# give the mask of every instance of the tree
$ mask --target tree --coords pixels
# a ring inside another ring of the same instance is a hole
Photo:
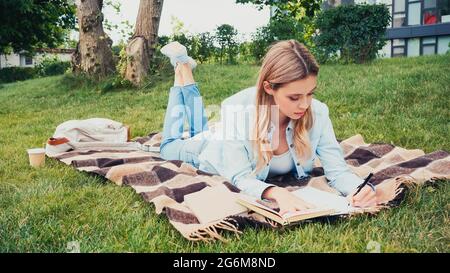
[[[82,72],[91,77],[102,78],[113,73],[115,71],[115,67],[112,50],[111,51],[112,41],[103,30],[103,13],[101,12],[103,5],[103,0],[77,0],[77,15],[79,26],[79,41],[77,45],[76,51],[72,56],[72,70],[77,73]]]
[[[277,8],[274,15],[276,17],[281,17],[286,16],[295,18],[300,19],[305,16],[309,17],[313,17],[316,12],[320,10],[321,4],[323,0],[269,0],[236,0],[236,3],[244,4],[249,3],[257,5],[260,10],[265,6],[269,6]]]
[[[198,37],[199,43],[198,53],[197,57],[200,62],[203,63],[209,59],[214,53],[214,36],[209,32],[203,32],[205,33],[200,33]]]
[[[270,20],[267,26],[263,26],[257,29],[257,30],[252,36],[251,52],[257,61],[261,61],[262,57],[266,54],[268,47],[276,41],[294,39],[305,44],[307,44],[304,37],[305,33],[305,24],[301,21],[288,17],[282,17],[275,20]]]
[[[139,85],[149,73],[150,63],[154,55],[158,36],[158,29],[164,0],[141,0],[138,13],[134,35],[129,42],[126,49],[127,61],[127,66],[125,72],[125,78],[134,84]]]
[[[53,48],[62,44],[66,38],[67,30],[75,29],[75,6],[72,1],[64,0],[43,1],[35,0],[0,0],[0,54],[6,53],[9,49],[18,52],[24,50],[32,53],[36,48],[43,47],[49,47]]]
[[[236,29],[232,26],[227,24],[224,24],[217,27],[215,36],[216,40],[220,46],[220,59],[221,65],[223,60],[223,55],[226,54],[228,55],[228,63],[234,63],[235,61],[235,55],[237,52],[238,47],[237,46],[238,44],[236,40],[236,37],[238,33]]]
[[[363,63],[375,59],[378,51],[383,48],[386,42],[385,37],[386,28],[389,24],[391,19],[389,10],[384,4],[361,4],[359,5],[349,5],[341,6],[321,12],[317,17],[316,24],[319,31],[314,40],[315,40],[320,58],[322,62],[339,55],[342,61],[347,62]]]

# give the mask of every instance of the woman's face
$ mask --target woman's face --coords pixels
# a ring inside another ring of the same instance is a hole
[[[272,89],[268,81],[264,81],[264,88],[267,93],[273,97],[275,104],[279,106],[280,114],[280,118],[301,119],[299,118],[303,117],[306,111],[310,106],[312,102],[313,93],[316,88],[317,82],[317,76],[310,75],[306,77],[306,78],[288,83],[283,85],[276,90]]]

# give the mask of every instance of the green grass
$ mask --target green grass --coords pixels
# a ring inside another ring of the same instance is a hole
[[[47,159],[45,168],[33,169],[29,167],[26,149],[42,145],[53,132],[57,125],[67,120],[100,117],[110,118],[131,125],[133,137],[161,130],[169,87],[172,83],[171,73],[163,73],[151,86],[138,90],[117,90],[104,93],[98,91],[98,87],[61,76],[37,79],[11,84],[3,84],[0,93],[0,252],[65,252],[68,241],[79,241],[82,252],[366,252],[369,241],[379,241],[382,252],[450,252],[449,210],[450,188],[447,182],[440,183],[438,187],[424,187],[412,190],[404,203],[400,207],[385,211],[374,217],[362,216],[346,221],[310,224],[281,232],[248,229],[239,240],[231,234],[224,235],[231,242],[196,243],[185,240],[170,224],[164,215],[155,215],[153,205],[146,203],[129,187],[119,187],[55,161]],[[380,60],[368,65],[325,65],[321,67],[317,98],[328,104],[337,138],[343,139],[358,133],[362,134],[367,142],[385,142],[410,149],[417,148],[430,152],[441,149],[449,151],[450,55],[442,56]],[[219,105],[222,99],[255,83],[258,67],[246,65],[234,66],[200,65],[194,74],[199,83],[206,105]]]

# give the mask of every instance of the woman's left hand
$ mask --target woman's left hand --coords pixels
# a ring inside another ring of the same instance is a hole
[[[373,207],[377,205],[377,201],[376,190],[374,191],[371,187],[366,185],[361,190],[357,195],[353,196],[356,191],[356,190],[350,194],[347,197],[351,205],[355,207]]]

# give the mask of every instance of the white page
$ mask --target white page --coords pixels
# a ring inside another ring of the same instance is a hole
[[[346,197],[341,196],[331,193],[327,192],[308,186],[300,189],[292,192],[292,193],[306,202],[307,202],[317,207],[315,208],[326,207],[331,208],[336,210],[336,214],[347,214],[351,212],[359,210],[359,208],[351,207],[346,198]]]

